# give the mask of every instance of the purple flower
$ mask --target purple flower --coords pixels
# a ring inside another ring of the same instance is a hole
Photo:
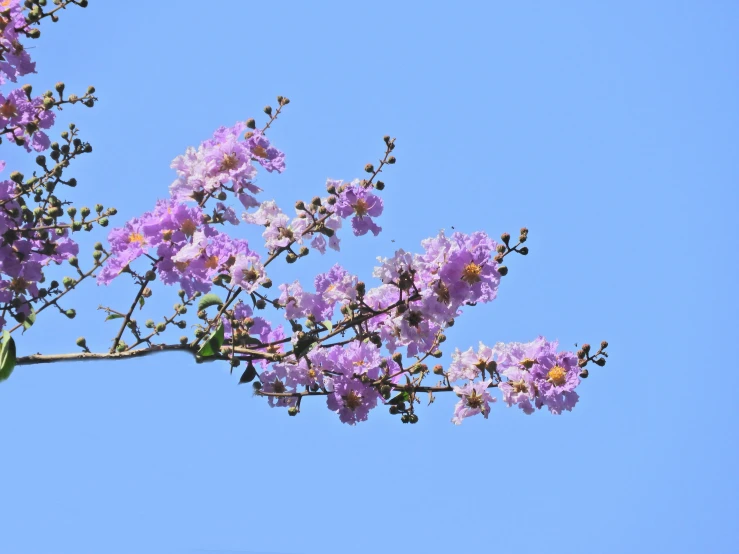
[[[327,405],[330,410],[337,412],[341,421],[353,425],[358,422],[367,420],[369,411],[377,405],[379,394],[374,388],[354,378],[339,376],[332,380],[332,394],[327,395]]]
[[[357,181],[351,184],[343,186],[343,190],[340,189],[336,206],[336,213],[343,218],[346,218],[353,215],[352,222],[352,227],[355,235],[360,236],[366,234],[369,230],[376,236],[380,233],[381,229],[371,218],[381,216],[383,209],[383,203],[380,197],[373,194],[366,189]]]
[[[523,380],[528,389],[523,391],[523,385],[519,385],[520,393],[525,393],[538,409],[545,406],[554,414],[559,414],[564,410],[571,411],[580,397],[574,390],[580,383],[579,371],[576,354],[569,352],[557,352],[557,341],[548,342],[543,336],[529,343],[512,343],[505,345],[496,345],[496,349],[499,353],[498,360],[498,368],[501,374],[507,378],[508,385],[500,384],[504,394],[509,387],[517,387],[515,383]],[[515,403],[521,404],[523,400],[516,396]],[[523,405],[524,412],[529,408]],[[511,404],[515,400],[511,396]]]
[[[471,348],[462,353],[458,348],[452,355],[452,363],[449,368],[448,377],[450,382],[462,379],[472,380],[478,377],[482,371],[489,367],[490,363],[494,361],[493,358],[494,353],[493,349],[480,342],[477,354]]]
[[[281,174],[285,169],[285,155],[271,144],[268,138],[259,131],[253,131],[250,136],[246,141],[246,147],[250,152],[252,157],[269,172],[276,171]]]
[[[454,415],[451,421],[457,425],[460,425],[464,419],[482,413],[487,420],[490,408],[489,403],[497,401],[488,392],[488,388],[491,384],[493,380],[484,380],[486,381],[469,382],[462,387],[454,387],[453,390],[460,398],[459,402],[455,405]]]

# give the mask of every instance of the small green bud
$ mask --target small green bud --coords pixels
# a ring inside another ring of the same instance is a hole
[[[82,348],[85,348],[86,346],[86,341],[85,337],[78,337],[80,338],[76,339],[76,345]]]
[[[109,221],[107,217],[102,217],[98,222],[100,226],[105,227],[107,227],[109,223]]]
[[[366,166],[364,168],[365,172],[369,173],[373,173],[374,171],[374,166],[371,164],[366,164]]]
[[[374,186],[376,190],[380,191],[384,190],[385,186],[385,183],[382,181],[377,181]]]
[[[189,341],[188,337],[186,336],[181,336],[179,339],[180,344],[187,344]]]
[[[144,324],[146,328],[154,328],[155,326],[155,322],[151,319],[147,319]]]
[[[98,214],[102,212],[104,208],[105,207],[101,204],[96,204],[95,206],[95,210]]]
[[[291,264],[295,262],[298,258],[294,253],[290,252],[286,255],[286,262]]]
[[[157,326],[155,328],[157,332],[163,332],[166,328],[166,324],[162,322],[159,323],[155,325]]]
[[[65,276],[62,281],[65,288],[69,289],[70,288],[75,284],[75,280],[71,277]]]
[[[262,386],[260,381],[256,381],[252,383],[252,386],[255,392],[260,391],[262,387]]]
[[[263,110],[265,114],[270,115],[272,114],[272,110],[271,106],[267,106],[269,105],[265,106]]]
[[[246,126],[250,129],[256,129],[256,123],[254,119],[252,118],[251,118],[246,121]]]
[[[410,414],[409,421],[412,425],[413,424],[417,423],[419,419],[417,415],[414,413],[415,414]]]
[[[580,373],[579,376],[584,379],[588,377],[589,376],[589,372],[587,369],[583,369]]]
[[[25,92],[30,102],[31,98],[32,90],[32,85],[28,84],[24,84],[21,88]]]
[[[396,162],[396,158],[394,156],[390,156],[387,160],[387,163],[390,164],[395,164]]]
[[[260,310],[265,309],[266,307],[266,302],[261,298],[259,298],[255,303],[255,307]]]
[[[79,264],[78,259],[76,256],[73,256],[69,258],[68,263],[73,267],[78,267]]]
[[[503,276],[507,275],[508,271],[508,270],[507,266],[501,265],[497,268],[497,269],[500,275]]]
[[[601,349],[603,350],[607,348],[608,346],[608,342],[606,341],[602,341],[601,344]]]
[[[410,418],[409,414],[403,414],[401,417],[401,422],[404,423],[409,423],[410,419]]]
[[[73,309],[69,309],[65,311],[65,316],[69,318],[70,319],[74,319],[76,315],[76,311]]]
[[[288,408],[288,414],[291,416],[295,416],[297,415],[299,411],[297,407],[296,406],[292,406]]]
[[[80,209],[80,213],[83,218],[84,218],[90,215],[91,211],[90,208],[89,208],[85,206]]]
[[[438,364],[433,367],[433,373],[437,375],[443,375],[444,371],[443,372],[444,369],[442,365],[441,365]]]
[[[73,206],[72,206],[67,209],[67,214],[71,217],[73,218],[77,213],[77,209]]]
[[[302,257],[306,256],[309,254],[309,250],[307,247],[303,246],[302,246],[299,251],[299,256]]]
[[[403,366],[402,365],[402,361],[403,357],[401,353],[397,352],[392,355],[392,360],[399,365]]]
[[[398,413],[398,409],[396,405],[391,405],[389,409],[389,413],[393,415],[399,414]]]
[[[56,91],[61,95],[63,94],[65,88],[65,84],[62,82],[57,82],[55,86]]]
[[[181,321],[176,322],[177,327],[181,329],[182,329],[186,328],[187,324],[187,322],[183,320],[179,320]]]

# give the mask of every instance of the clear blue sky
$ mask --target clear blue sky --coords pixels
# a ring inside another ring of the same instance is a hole
[[[219,364],[197,366],[187,355],[160,356],[138,361],[22,367],[0,389],[0,552],[24,554],[241,552],[290,554],[512,552],[520,553],[739,552],[737,405],[737,186],[739,179],[739,5],[735,2],[269,2],[93,1],[87,10],[72,9],[34,45],[40,74],[29,80],[41,91],[64,79],[70,92],[94,84],[101,100],[95,109],[66,109],[59,122],[75,121],[96,150],[73,170],[80,183],[73,198],[118,207],[117,224],[150,208],[174,178],[169,160],[222,125],[255,116],[280,93],[293,100],[271,135],[288,156],[285,175],[263,177],[265,194],[287,204],[322,192],[326,177],[351,179],[381,154],[383,134],[396,135],[398,164],[386,173],[384,232],[378,239],[346,237],[343,255],[312,256],[279,275],[306,279],[339,260],[370,283],[375,258],[401,247],[412,250],[440,228],[498,233],[529,226],[531,255],[514,260],[495,304],[471,310],[449,334],[448,347],[534,338],[540,333],[568,344],[610,341],[610,365],[591,372],[575,411],[558,417],[495,406],[490,419],[450,424],[454,397],[440,397],[415,426],[402,425],[381,410],[359,427],[343,426],[321,401],[308,404],[296,419],[269,407]],[[79,315],[73,322],[51,314],[18,340],[20,353],[70,351],[81,333],[100,351],[115,332],[96,305],[128,306],[133,289],[122,282],[107,290],[90,284],[74,303]],[[31,170],[32,158],[3,146],[9,169]],[[158,318],[177,300],[172,288],[150,305]]]

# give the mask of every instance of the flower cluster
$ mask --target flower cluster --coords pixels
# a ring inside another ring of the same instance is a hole
[[[208,292],[212,286],[214,278],[220,275],[230,275],[232,282],[249,291],[254,290],[266,281],[267,277],[258,255],[250,250],[246,241],[232,238],[207,224],[201,209],[197,207],[189,207],[174,200],[159,200],[155,209],[127,222],[124,227],[115,229],[108,235],[111,256],[97,278],[99,284],[108,284],[122,272],[131,270],[130,263],[143,256],[149,256],[154,262],[154,269],[165,284],[178,284],[190,296],[196,292]]]
[[[64,83],[56,83],[53,91],[34,98],[29,84],[0,94],[0,137],[37,153],[38,170],[28,179],[14,171],[0,186],[0,330],[11,316],[18,324],[0,339],[0,380],[7,378],[13,330],[30,327],[40,311],[53,306],[72,319],[75,311],[62,309],[58,301],[89,276],[106,286],[123,273],[132,276],[138,291],[127,313],[106,306],[107,319],[123,319],[107,355],[118,358],[161,350],[184,350],[201,360],[210,358],[227,361],[232,369],[245,364],[239,383],[252,383],[255,393],[296,416],[305,397],[324,396],[327,408],[351,425],[367,420],[371,411],[382,406],[405,423],[416,423],[421,394],[431,404],[436,393],[453,392],[458,398],[451,421],[457,425],[476,414],[488,419],[498,398],[528,414],[544,408],[555,415],[572,409],[580,399],[576,390],[588,373],[587,364],[605,365],[607,342],[595,353],[585,343],[578,352],[558,351],[558,344],[540,337],[529,343],[498,344],[452,352],[450,365],[427,365],[431,358],[440,359],[446,331],[467,308],[495,300],[502,277],[509,272],[503,261],[508,254],[528,255],[526,228],[522,228],[517,245],[503,232],[498,243],[484,232],[439,234],[424,240],[418,254],[399,250],[390,257],[380,257],[372,275],[380,282],[372,288],[338,264],[315,276],[310,290],[298,280],[273,285],[266,268],[281,255],[291,265],[313,250],[341,250],[340,232],[346,222],[355,237],[379,235],[384,205],[378,193],[386,186],[377,178],[386,166],[394,164],[395,139],[385,136],[385,153],[378,166],[366,164],[364,180],[326,180],[326,195],[297,201],[290,216],[273,200],[258,201],[257,170],[280,173],[285,170],[285,156],[265,134],[290,100],[278,95],[279,108],[264,107],[269,120],[260,131],[253,119],[217,129],[212,137],[171,161],[176,174],[167,198],[156,201],[154,208],[110,231],[107,245],[95,243],[92,270],[82,271],[77,256],[79,249],[70,234],[106,225],[115,208],[78,208],[58,197],[59,187],[78,184],[63,173],[74,158],[93,149],[79,138],[74,123],[53,143],[45,133],[55,122],[54,109],[66,104],[95,105],[93,86],[84,96],[64,95]],[[38,37],[37,24],[71,3],[84,7],[88,0],[59,0],[48,13],[41,1],[0,0],[0,86],[36,69],[20,39]],[[141,328],[132,316],[137,306],[143,309],[154,281],[181,288],[174,314],[157,323],[149,318]],[[242,222],[263,227],[265,256],[251,249],[248,242],[223,231]],[[188,309],[197,305],[194,338],[182,336],[177,344],[158,342],[172,326],[186,330]],[[46,268],[66,261],[78,275],[47,283]],[[288,325],[272,324],[263,309],[281,310]],[[86,355],[90,351],[84,337],[76,342]]]
[[[170,193],[172,198],[181,202],[194,200],[201,205],[210,197],[225,199],[225,191],[234,193],[246,209],[257,206],[258,202],[253,195],[262,191],[253,182],[257,174],[257,170],[253,162],[257,162],[268,171],[282,173],[285,168],[285,158],[283,153],[273,146],[264,134],[257,130],[251,130],[247,123],[240,122],[231,127],[221,127],[214,134],[212,138],[204,142],[196,149],[189,147],[185,154],[174,159],[171,166],[176,170],[178,177],[170,186]]]

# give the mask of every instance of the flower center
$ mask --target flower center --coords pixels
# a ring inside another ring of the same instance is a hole
[[[9,284],[8,288],[17,294],[25,293],[27,288],[31,284],[22,277],[17,278],[13,278]]]
[[[473,262],[469,262],[463,269],[461,279],[470,285],[472,285],[480,281],[480,274],[482,270],[481,266]]]
[[[205,262],[205,267],[209,269],[216,269],[218,266],[218,257],[214,255],[209,257],[208,257]]]
[[[562,366],[556,365],[551,368],[547,375],[549,381],[553,384],[557,386],[563,386],[566,381],[566,371]]]
[[[531,369],[532,366],[537,363],[536,360],[534,360],[530,358],[525,358],[523,359],[518,363],[526,369]]]
[[[356,215],[361,217],[367,214],[369,209],[369,206],[366,200],[362,199],[358,199],[356,203],[353,206],[354,212],[355,210]]]
[[[182,262],[175,262],[174,265],[178,271],[183,272],[188,268],[190,262],[189,261],[186,261]]]
[[[450,292],[447,286],[440,280],[436,288],[437,301],[445,303],[449,303],[450,299]]]
[[[471,394],[466,399],[467,406],[473,409],[482,409],[484,402],[482,395],[478,395],[477,391],[473,390]]]
[[[265,158],[269,155],[268,154],[265,148],[259,145],[257,145],[252,149],[252,153],[256,156],[261,158]]]
[[[0,108],[0,113],[3,117],[8,118],[14,117],[18,115],[15,105],[10,102],[8,99]]]
[[[253,268],[249,268],[251,269],[246,269],[242,270],[243,279],[248,282],[253,283],[258,279],[258,275],[257,271]]]
[[[510,384],[515,392],[518,393],[527,393],[528,391],[528,387],[523,379],[522,379],[518,381],[511,381]]]
[[[276,393],[283,393],[285,390],[285,385],[279,379],[275,379],[275,380],[272,384],[273,391]]]
[[[239,166],[239,162],[238,158],[235,154],[231,153],[232,154],[224,154],[221,163],[221,170],[226,171],[234,169]]]
[[[134,232],[129,235],[128,240],[128,244],[133,243],[135,242],[141,244],[139,245],[144,245],[145,243],[145,239],[142,233]]]
[[[182,222],[181,231],[187,236],[192,236],[197,229],[197,224],[189,218]]]
[[[362,400],[361,396],[354,391],[350,391],[349,394],[343,397],[345,406],[353,411],[361,405]]]
[[[307,374],[309,379],[314,380],[315,380],[317,376],[317,372],[312,368],[309,368]]]

